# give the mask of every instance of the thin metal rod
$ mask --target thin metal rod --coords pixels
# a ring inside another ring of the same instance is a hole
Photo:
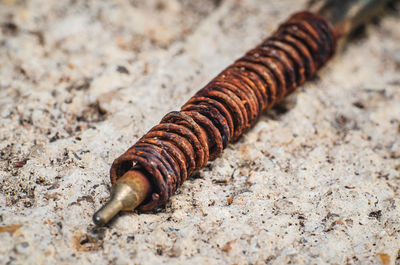
[[[311,5],[310,10],[320,14],[329,21],[334,27],[336,36],[339,37],[345,36],[349,34],[360,26],[365,23],[373,17],[377,15],[382,9],[390,0],[327,0],[325,1],[314,1]]]

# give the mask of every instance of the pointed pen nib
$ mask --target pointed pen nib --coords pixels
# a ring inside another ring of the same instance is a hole
[[[103,226],[106,224],[115,216],[121,211],[132,211],[144,201],[150,193],[150,183],[144,174],[140,171],[132,170],[125,173],[112,187],[111,196],[110,200],[93,215],[93,222],[98,226]]]

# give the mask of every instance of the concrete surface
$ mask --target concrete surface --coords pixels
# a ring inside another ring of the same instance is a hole
[[[187,182],[164,208],[145,214],[130,213],[122,214],[106,228],[95,228],[91,223],[91,215],[108,197],[110,187],[108,171],[113,160],[132,144],[167,112],[176,109],[203,85],[233,60],[258,43],[292,13],[305,7],[307,1],[215,0],[88,1],[4,0],[0,2],[0,202],[0,264],[329,264],[399,264],[400,200],[400,60],[399,4],[387,8],[383,17],[368,26],[310,82],[278,108],[263,116],[256,126],[236,143],[229,146],[220,158]]]

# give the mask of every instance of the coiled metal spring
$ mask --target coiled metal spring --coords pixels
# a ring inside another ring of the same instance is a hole
[[[164,203],[190,175],[205,166],[208,161],[217,158],[228,143],[236,140],[256,122],[261,113],[281,100],[312,76],[334,53],[336,44],[335,36],[329,23],[319,15],[308,12],[301,12],[294,15],[286,22],[280,26],[276,32],[223,71],[209,83],[195,94],[179,111],[175,111],[168,114],[134,145],[118,158],[114,162],[111,169],[111,178],[112,184],[127,171],[133,168],[137,168],[144,171],[152,184],[152,195],[138,208],[143,211],[150,210]]]

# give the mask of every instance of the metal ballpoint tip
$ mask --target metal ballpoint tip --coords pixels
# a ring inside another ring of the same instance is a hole
[[[115,216],[121,211],[132,211],[144,201],[150,192],[150,183],[142,172],[133,170],[124,174],[112,187],[111,196],[110,200],[93,215],[93,222],[98,226],[103,226],[106,224]]]
[[[100,217],[97,213],[97,211],[93,216],[93,221],[95,225],[100,226],[104,226],[106,224],[105,220]]]

